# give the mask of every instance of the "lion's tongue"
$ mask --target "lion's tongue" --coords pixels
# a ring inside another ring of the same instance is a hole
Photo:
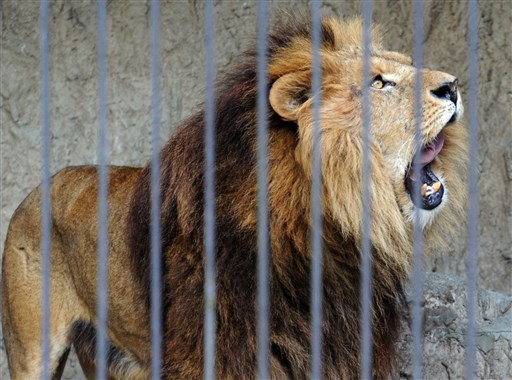
[[[443,132],[440,132],[433,142],[430,143],[421,149],[421,151],[415,156],[414,160],[414,164],[418,164],[422,167],[424,167],[433,161],[439,153],[443,147],[444,143],[444,136]],[[415,171],[412,169],[410,175],[413,180],[416,180],[415,175]]]
[[[439,154],[444,144],[444,135],[441,131],[437,137],[436,137],[434,141],[422,148],[418,158],[417,159],[420,164],[426,165],[433,161],[435,157]]]

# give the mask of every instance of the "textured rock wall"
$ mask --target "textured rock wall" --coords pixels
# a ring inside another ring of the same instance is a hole
[[[487,288],[507,293],[511,292],[512,254],[512,156],[509,149],[512,144],[512,84],[511,72],[512,8],[507,1],[480,1],[479,117],[480,125],[478,168],[480,173],[479,188],[479,283]],[[39,90],[38,3],[5,0],[0,3],[0,54],[0,109],[1,141],[0,249],[2,249],[9,218],[17,205],[40,180]],[[69,165],[97,162],[97,144],[96,9],[93,1],[53,1],[51,5],[51,66],[52,172]],[[109,87],[109,155],[112,164],[142,165],[150,155],[150,116],[149,5],[144,1],[109,1],[108,5]],[[203,1],[162,3],[161,19],[162,75],[162,142],[168,137],[174,125],[193,110],[202,98],[205,56],[203,46]],[[466,99],[468,77],[466,3],[462,1],[439,1],[425,2],[425,64],[458,75]],[[250,42],[256,30],[256,2],[216,1],[216,62],[218,71],[224,69],[235,59],[234,55]],[[390,49],[412,54],[413,28],[411,1],[374,1],[374,20],[382,25]],[[465,270],[465,237],[462,233],[460,239],[453,242],[452,252],[428,258],[427,268],[442,272],[463,274]],[[350,17],[360,13],[360,2],[324,1],[324,11],[343,17]],[[282,9],[307,9],[307,1],[269,1],[269,12],[272,21]],[[0,363],[5,359],[0,352]]]

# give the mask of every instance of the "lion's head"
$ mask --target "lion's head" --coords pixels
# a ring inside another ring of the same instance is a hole
[[[415,79],[417,70],[409,57],[383,48],[378,31],[372,29],[369,69],[371,77],[363,78],[362,23],[358,20],[343,24],[333,19],[326,19],[322,25],[323,38],[321,52],[322,68],[321,133],[325,210],[326,215],[339,222],[347,235],[359,236],[361,218],[363,129],[362,113],[363,87],[368,86],[371,103],[371,138],[372,172],[371,187],[373,228],[371,241],[385,253],[397,245],[405,247],[415,215],[415,209],[419,210],[419,222],[427,234],[437,226],[448,230],[462,209],[465,192],[463,188],[465,132],[460,122],[463,111],[457,80],[454,76],[438,71],[421,68],[420,115],[421,124],[420,149],[416,135],[415,106]],[[296,123],[298,127],[298,141],[294,155],[310,177],[313,121],[312,110],[313,99],[311,95],[312,47],[310,38],[297,38],[271,56],[269,70],[272,82],[269,97],[272,108],[281,118]],[[421,195],[413,197],[414,189],[421,189]]]

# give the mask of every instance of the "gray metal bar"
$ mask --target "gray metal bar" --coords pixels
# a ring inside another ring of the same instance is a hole
[[[422,263],[423,245],[423,232],[420,222],[420,210],[415,208],[414,218],[413,245],[413,276],[412,280],[413,290],[412,324],[413,346],[413,379],[422,379],[423,331],[422,319],[423,311],[422,305],[424,276]],[[424,5],[423,1],[414,1],[414,65],[418,68],[415,72],[414,85],[414,103],[416,151],[421,150],[421,129],[423,120],[422,115],[422,93],[423,79],[422,72],[424,52],[423,50],[424,30]],[[420,185],[414,187],[413,196],[417,201],[421,198],[420,189]],[[415,178],[420,178],[420,165],[414,165]],[[416,205],[420,202],[414,202]]]
[[[468,37],[469,79],[468,120],[470,136],[469,143],[469,194],[467,260],[468,304],[468,317],[467,336],[466,379],[475,379],[476,341],[477,294],[478,266],[478,217],[479,213],[478,170],[478,152],[479,118],[478,110],[479,104],[478,96],[479,96],[478,36],[479,14],[479,1],[472,0],[468,2]]]
[[[270,305],[269,294],[269,233],[268,210],[268,142],[267,117],[268,111],[267,86],[267,1],[259,1],[258,6],[258,46],[257,79],[258,84],[257,111],[258,128],[257,132],[258,144],[257,159],[258,165],[257,169],[258,191],[258,297],[257,333],[258,339],[258,378],[262,380],[269,378],[269,309]]]
[[[161,379],[162,345],[162,316],[161,283],[161,200],[160,183],[161,179],[160,174],[160,130],[160,4],[159,0],[153,0],[150,2],[151,36],[151,86],[152,90],[151,107],[152,141],[151,176],[151,359],[151,379]]]
[[[320,50],[321,46],[321,2],[317,0],[311,0],[312,37],[312,79],[311,83],[313,96],[312,167],[312,184],[311,188],[312,214],[311,249],[312,249],[311,278],[311,379],[318,379],[322,378],[322,300],[323,276],[322,237],[322,181],[321,174],[322,170],[321,151],[321,127],[320,110],[322,98],[322,74]]]
[[[363,11],[363,100],[362,114],[363,120],[363,176],[362,203],[363,209],[362,232],[361,287],[361,379],[372,379],[372,314],[372,273],[373,269],[371,239],[371,194],[370,190],[371,178],[371,162],[372,158],[371,153],[371,107],[370,90],[367,82],[370,77],[370,49],[371,39],[370,31],[372,19],[372,0],[367,0],[362,3]]]
[[[215,195],[215,117],[214,90],[215,61],[214,48],[214,4],[212,0],[208,0],[205,4],[205,35],[206,65],[205,69],[206,79],[205,129],[204,140],[205,168],[204,177],[205,181],[204,228],[205,272],[204,295],[205,308],[204,356],[204,379],[215,379],[216,319],[216,286],[215,279],[216,275],[215,262],[216,243],[215,239],[216,233],[215,222],[216,218]]]
[[[107,379],[107,351],[108,345],[107,341],[108,287],[108,209],[107,199],[108,191],[108,148],[107,125],[107,31],[107,12],[105,0],[99,0],[97,4],[97,15],[98,21],[97,25],[98,81],[99,110],[98,115],[98,172],[99,176],[98,211],[98,248],[97,299],[97,340],[96,344],[97,356],[97,379],[102,380]]]
[[[51,248],[50,244],[51,224],[50,171],[50,97],[49,77],[50,75],[49,58],[49,5],[48,1],[42,0],[40,4],[40,89],[41,129],[42,154],[41,215],[41,233],[42,237],[41,241],[42,263],[42,299],[41,344],[42,358],[41,379],[50,379],[49,357],[50,341],[49,333],[50,331],[50,294]]]

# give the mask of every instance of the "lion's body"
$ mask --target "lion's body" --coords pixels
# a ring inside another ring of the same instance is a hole
[[[98,183],[95,167],[78,167],[64,170],[55,176],[52,183],[52,223],[51,243],[52,261],[51,284],[52,305],[51,310],[51,331],[52,343],[51,358],[54,365],[69,346],[75,335],[82,333],[76,328],[80,322],[95,323],[97,273],[96,252],[98,229],[97,213]],[[41,192],[39,187],[21,204],[11,220],[5,247],[3,267],[3,329],[13,378],[38,378],[40,374],[40,346],[41,285],[41,258],[40,219]],[[128,274],[131,270],[128,258],[128,248],[124,233],[119,227],[126,223],[129,206],[129,198],[140,169],[122,168],[112,168],[109,190],[109,290],[111,294],[109,306],[109,318],[114,321],[109,332],[110,340],[122,345],[128,353],[133,352],[144,362],[148,357],[147,308],[139,302],[140,293],[139,286]]]
[[[311,48],[308,23],[285,24],[269,37],[269,149],[270,298],[270,368],[273,379],[310,377],[310,247],[312,115],[309,82],[311,71]],[[321,108],[323,201],[323,376],[329,379],[358,378],[360,357],[360,272],[362,168],[362,134],[361,113],[362,59],[360,23],[323,22],[323,100]],[[216,369],[218,378],[239,379],[255,377],[257,345],[256,320],[257,217],[256,150],[256,69],[254,52],[248,52],[242,64],[224,78],[216,99],[216,242],[217,300]],[[372,53],[372,70],[385,77],[372,81],[372,170],[371,174],[373,278],[373,377],[385,379],[393,369],[394,343],[398,337],[402,290],[411,258],[411,235],[414,205],[404,183],[420,181],[409,173],[415,151],[413,98],[414,70],[408,57],[383,50],[375,38]],[[163,317],[163,378],[202,378],[204,298],[203,215],[204,200],[203,115],[202,110],[181,125],[162,151],[162,247],[164,312]],[[111,168],[109,193],[109,335],[111,346],[111,376],[119,378],[144,378],[149,376],[150,168]],[[59,359],[74,342],[80,359],[90,376],[94,368],[94,325],[96,318],[97,177],[94,167],[67,169],[54,178],[52,190],[52,370],[58,372]],[[424,123],[421,158],[426,160],[421,167],[426,187],[420,221],[428,244],[442,242],[460,217],[463,201],[464,133],[458,121],[462,112],[453,76],[424,69]],[[14,379],[36,375],[40,367],[40,287],[39,190],[34,191],[13,215],[6,243],[3,271],[3,325],[11,373]],[[449,201],[435,190],[441,188],[451,193]]]

